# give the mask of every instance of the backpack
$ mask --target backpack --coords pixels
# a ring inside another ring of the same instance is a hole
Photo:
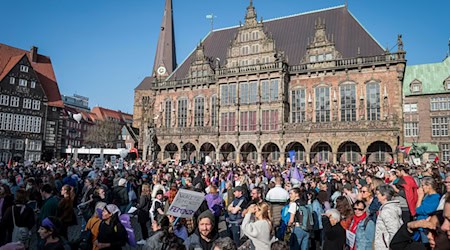
[[[297,201],[296,200],[297,210],[297,218],[301,228],[306,231],[313,231],[314,229],[314,223],[313,208],[311,204],[303,205],[299,205],[301,204]]]
[[[285,237],[288,227],[288,225],[287,227],[290,217],[289,208],[289,204],[288,204],[284,206],[281,211],[281,219],[279,228],[277,229],[276,236],[279,240],[283,240]]]
[[[91,231],[94,226],[100,222],[102,221],[100,220],[96,222],[90,228],[81,232],[80,237],[79,244],[79,248],[83,250],[90,250],[93,248],[92,243],[92,233]]]
[[[28,247],[30,242],[31,236],[30,230],[26,227],[20,227],[16,225],[14,211],[15,206],[12,207],[13,226],[14,224],[12,235],[12,242],[16,242],[20,241],[21,242],[27,247]]]

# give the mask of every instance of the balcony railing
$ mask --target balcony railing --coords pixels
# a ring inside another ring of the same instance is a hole
[[[313,132],[328,131],[353,131],[376,130],[384,130],[395,127],[399,127],[400,125],[397,121],[393,120],[360,120],[362,121],[343,122],[339,121],[335,121],[323,123],[304,122],[300,123],[286,123],[284,127],[285,131],[303,133]]]
[[[330,70],[342,68],[347,68],[364,66],[368,66],[380,64],[387,64],[406,60],[405,59],[405,52],[399,52],[397,53],[389,54],[363,57],[359,57],[340,59],[310,63],[302,64],[298,65],[294,65],[289,68],[290,72],[297,72],[320,69],[325,69]]]
[[[178,127],[173,127],[175,128],[157,128],[156,131],[157,135],[202,135],[213,134],[217,133],[217,127],[186,127],[182,128]]]
[[[271,71],[282,70],[283,66],[283,62],[274,62],[276,63],[260,64],[246,66],[242,66],[230,68],[221,69],[217,71],[218,76],[222,76],[235,74],[244,73],[268,71]]]

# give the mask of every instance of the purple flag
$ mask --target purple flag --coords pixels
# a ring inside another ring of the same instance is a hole
[[[262,169],[266,178],[271,179],[272,177],[271,175],[267,170],[266,164],[267,166],[266,160],[264,160],[261,167],[262,167]]]
[[[231,170],[227,176],[227,180],[232,180],[233,174],[233,173]]]
[[[303,174],[299,172],[299,170],[295,165],[294,168],[291,178],[294,179],[299,180],[297,181],[302,182],[304,178]]]

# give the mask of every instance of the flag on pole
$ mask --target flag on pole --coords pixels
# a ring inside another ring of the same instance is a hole
[[[398,146],[397,148],[399,152],[406,153],[404,154],[409,155],[411,148],[411,146]]]
[[[363,155],[361,158],[361,164],[366,164],[366,155]]]
[[[267,170],[267,164],[266,160],[264,160],[261,167],[262,167],[262,169],[266,178],[270,179],[271,177],[268,171]]]
[[[295,179],[299,181],[300,182],[304,181],[303,180],[303,178],[302,174],[300,174],[299,170],[294,164],[294,169],[292,175],[291,174],[291,179]]]
[[[434,163],[438,163],[439,161],[439,157],[437,154],[434,160]]]
[[[294,166],[296,161],[295,151],[293,150],[291,150],[287,153],[289,153],[289,157],[292,164],[293,162]]]
[[[12,164],[12,158],[10,158],[8,162],[8,163],[7,167],[10,168],[11,168]]]

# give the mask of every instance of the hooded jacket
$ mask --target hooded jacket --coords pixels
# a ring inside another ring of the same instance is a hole
[[[381,250],[389,250],[389,245],[394,236],[402,225],[403,223],[401,215],[402,215],[400,206],[399,201],[393,200],[387,202],[380,207],[379,214],[376,223],[375,238],[374,245],[374,249]]]
[[[219,237],[218,233],[217,235],[217,230],[214,230],[215,220],[214,215],[210,212],[212,211],[207,210],[202,213],[198,218],[198,222],[200,222],[203,218],[207,218],[210,219],[212,226],[211,233],[210,233],[207,238],[211,240],[208,242],[202,239],[198,227],[192,235],[187,238],[184,244],[188,250],[194,249],[198,248],[206,250],[212,249],[215,239],[216,241]]]
[[[406,182],[403,186],[405,191],[407,203],[412,216],[416,216],[416,207],[418,199],[418,192],[417,194],[418,187],[416,182],[413,177],[409,176],[402,176],[403,180]]]

